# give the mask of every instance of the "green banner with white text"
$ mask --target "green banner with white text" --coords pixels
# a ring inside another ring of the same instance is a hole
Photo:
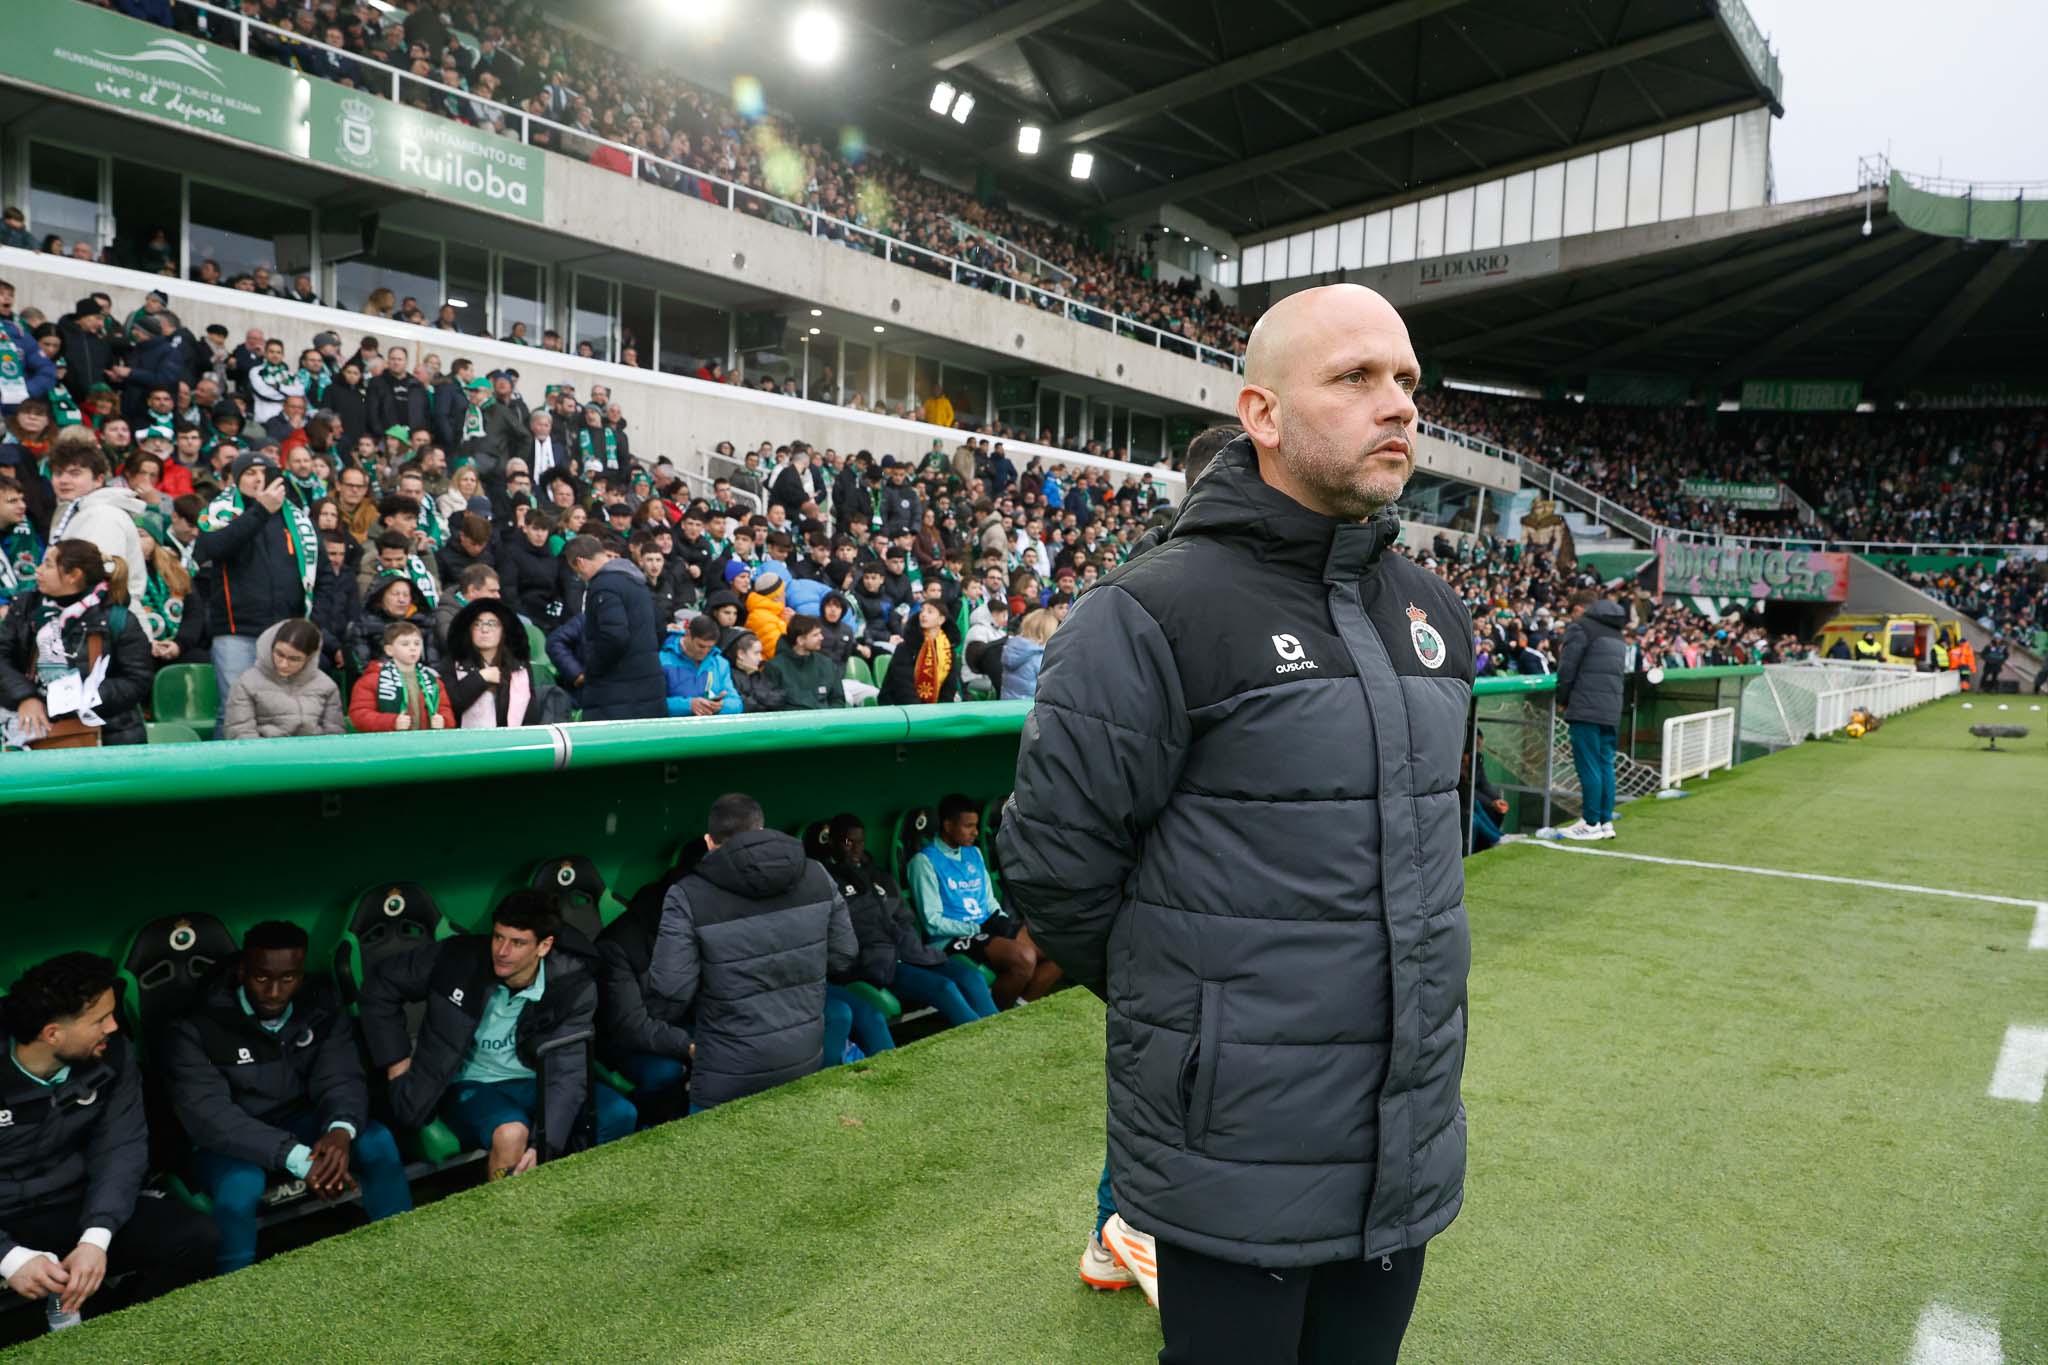
[[[1777,509],[1784,503],[1782,486],[1776,483],[1758,484],[1699,479],[1682,480],[1681,489],[1684,496],[1754,509]]]
[[[374,175],[382,181],[448,201],[541,221],[544,213],[544,173],[542,153],[525,145],[427,113],[324,82],[315,82],[309,111],[310,137],[307,155],[315,162]]]
[[[1786,380],[1746,380],[1741,391],[1740,407],[1745,410],[1798,411],[1853,411],[1861,400],[1861,382],[1856,380]]]
[[[246,56],[239,52],[83,4],[46,0],[18,0],[8,6],[4,41],[0,41],[0,73],[35,85],[87,98],[114,111],[139,114],[300,156],[306,151],[305,94],[309,82],[290,69]]]
[[[544,155],[509,139],[259,59],[74,0],[11,0],[0,48],[0,77],[93,101],[112,110],[161,120],[373,178],[398,190],[540,222],[544,216]]]

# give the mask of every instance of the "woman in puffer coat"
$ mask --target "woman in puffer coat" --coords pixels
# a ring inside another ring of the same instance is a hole
[[[447,650],[450,704],[461,728],[499,728],[539,723],[541,689],[536,686],[530,666],[530,642],[516,613],[500,599],[479,599],[467,604],[450,622]]]
[[[239,677],[227,700],[224,729],[227,739],[250,739],[343,734],[343,706],[337,684],[318,667],[323,642],[320,629],[307,619],[291,618],[273,624],[258,637],[254,665]]]
[[[1002,643],[1001,699],[1033,699],[1046,644],[1060,621],[1052,609],[1040,608],[1025,614],[1017,633]]]

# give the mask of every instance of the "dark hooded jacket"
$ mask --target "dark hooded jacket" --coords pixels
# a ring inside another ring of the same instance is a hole
[[[1400,527],[1390,508],[1368,522],[1341,524],[1305,509],[1260,480],[1249,439],[1238,439],[1192,489],[1167,541],[1087,592],[1049,643],[998,842],[1008,903],[1028,921],[1040,949],[1107,1002],[1108,1135],[1116,1205],[1134,1227],[1216,1258],[1277,1269],[1380,1256],[1421,1245],[1452,1222],[1462,1202],[1466,1123],[1460,1098],[1469,943],[1464,909],[1458,786],[1472,676],[1470,621],[1444,580],[1389,549]]]
[[[534,682],[531,670],[531,645],[524,626],[510,606],[500,599],[481,599],[463,605],[450,622],[443,674],[448,680],[450,706],[458,718],[472,705],[489,693],[495,704],[498,728],[540,723],[541,688]],[[481,677],[482,659],[469,636],[474,622],[485,614],[496,616],[502,629],[499,663],[500,681],[494,686]],[[514,674],[523,670],[527,674],[528,700],[523,714],[515,716],[510,711]]]
[[[411,621],[421,629],[423,644],[422,665],[439,668],[443,654],[436,641],[431,615],[416,610],[412,616],[401,618],[388,614],[383,607],[384,596],[397,582],[411,584],[411,580],[396,573],[380,572],[371,582],[365,593],[361,610],[347,625],[347,652],[357,671],[368,668],[372,662],[383,657],[385,632],[389,626],[402,619]]]
[[[308,980],[295,995],[284,1028],[272,1033],[242,1007],[235,973],[224,970],[210,984],[196,1010],[170,1024],[162,1058],[178,1120],[197,1147],[275,1171],[284,1171],[286,1157],[301,1140],[281,1124],[295,1112],[311,1112],[323,1129],[342,1121],[361,1131],[368,1117],[368,1091],[353,1024],[330,988]]]
[[[605,563],[587,582],[579,657],[583,676],[582,705],[585,720],[658,718],[667,716],[666,683],[658,659],[663,634],[656,619],[652,596],[643,572],[622,558]]]
[[[947,956],[940,948],[925,944],[913,910],[888,875],[870,855],[864,854],[859,862],[836,858],[825,864],[847,907],[858,946],[858,959],[846,977],[886,989],[893,984],[899,963],[933,969],[943,966]]]
[[[545,629],[551,629],[563,620],[562,605],[566,597],[565,577],[569,572],[563,560],[543,547],[533,547],[523,530],[512,529],[503,536],[496,552],[502,592],[505,599],[515,604],[518,611]]]
[[[823,1061],[823,1012],[827,976],[852,967],[858,948],[846,905],[826,869],[806,858],[799,840],[775,830],[756,830],[740,834],[716,848],[666,894],[647,984],[650,991],[673,1007],[695,1007],[697,1052],[691,1079],[691,1103],[705,1107],[761,1091],[818,1070]]]
[[[1562,716],[1567,721],[1618,726],[1623,704],[1626,648],[1622,633],[1627,621],[1625,609],[1618,603],[1603,599],[1594,601],[1566,629],[1557,669],[1556,700]]]
[[[384,959],[364,979],[359,1020],[370,1060],[380,1073],[410,1055],[411,1067],[388,1087],[393,1116],[402,1124],[416,1128],[430,1121],[441,1098],[464,1065],[490,992],[497,988],[488,935],[468,934],[416,947],[409,952]],[[542,1071],[537,1049],[547,1042],[594,1028],[598,1001],[595,947],[575,929],[562,925],[544,962],[545,980],[542,998],[522,1008],[515,1029],[515,1051],[519,1060],[538,1074]],[[588,1070],[583,1055],[573,1047],[547,1069],[542,1109],[543,1159],[564,1153],[587,1098]],[[415,1038],[408,1026],[406,1004],[421,1002],[427,1006]]]
[[[6,1230],[12,1215],[72,1200],[82,1201],[77,1225],[118,1231],[131,1216],[150,1161],[139,1071],[127,1039],[118,1033],[108,1038],[105,1053],[91,1062],[73,1065],[65,1080],[54,1086],[39,1085],[11,1063],[0,1068],[0,1108],[11,1120],[0,1128],[0,1259],[20,1245]]]

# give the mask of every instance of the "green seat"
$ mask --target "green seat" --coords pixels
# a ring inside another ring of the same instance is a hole
[[[533,658],[529,665],[533,686],[537,689],[556,685],[557,676],[550,662],[543,656]]]
[[[582,932],[593,943],[608,924],[626,912],[626,906],[611,893],[590,859],[576,856],[550,858],[536,867],[529,884],[532,889],[560,895],[562,922]]]
[[[170,664],[157,672],[152,687],[151,710],[156,720],[183,723],[204,735],[210,735],[219,712],[219,699],[214,670],[211,664]]]
[[[147,742],[151,744],[192,743],[201,742],[202,736],[189,725],[173,721],[146,722]]]
[[[865,982],[857,982],[844,987],[848,993],[878,1009],[887,1019],[899,1018],[903,1011],[900,1002],[889,990],[877,987]]]
[[[856,654],[848,657],[844,676],[846,680],[855,681],[868,685],[875,685],[875,681],[867,661]]]
[[[546,633],[537,626],[529,622],[524,624],[529,646],[530,660],[536,664],[547,660],[546,643]]]
[[[364,973],[379,961],[422,944],[449,938],[456,932],[426,890],[414,882],[390,882],[371,887],[361,895],[335,948],[333,963],[335,981],[352,1014],[357,1013]],[[462,1144],[438,1117],[418,1130],[393,1126],[402,1154],[409,1160],[439,1164],[462,1154]],[[425,1012],[424,1003],[407,1006],[408,1026],[415,1035]]]

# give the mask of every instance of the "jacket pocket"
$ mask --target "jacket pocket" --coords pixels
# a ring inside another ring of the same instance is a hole
[[[1198,1146],[1207,1137],[1220,1057],[1220,1041],[1223,985],[1205,981],[1201,985],[1195,1035],[1182,1068],[1180,1089],[1183,1103],[1185,1136],[1188,1146]]]

